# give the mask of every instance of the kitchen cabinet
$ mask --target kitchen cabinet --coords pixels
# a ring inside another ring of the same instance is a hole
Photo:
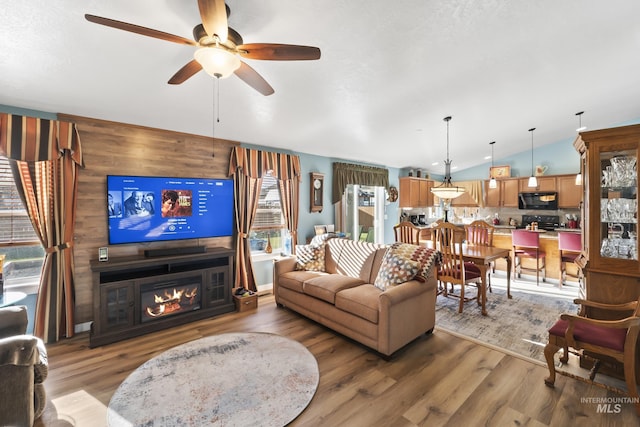
[[[523,178],[518,178],[519,188],[519,192],[527,192],[550,191],[557,191],[556,186],[556,176],[536,176],[537,182],[537,187],[529,187],[528,185],[529,177]]]
[[[558,193],[558,208],[563,209],[563,208],[570,209],[578,209],[582,200],[582,187],[575,184],[576,174],[570,175],[560,175],[556,176],[556,185]]]
[[[485,207],[518,207],[518,197],[519,187],[517,178],[505,179],[497,180],[497,188],[493,189],[489,188],[489,181],[485,181]]]
[[[454,207],[476,207],[478,206],[478,202],[467,192],[464,193],[464,194],[456,198],[451,200],[451,206]]]
[[[434,182],[431,180],[421,178],[409,177],[401,177],[399,180],[399,207],[404,208],[412,208],[433,206],[433,194],[430,192]]]
[[[637,232],[638,227],[637,202],[638,176],[636,164],[640,150],[640,124],[609,129],[581,132],[573,145],[581,155],[583,166],[583,179],[584,203],[582,211],[584,252],[583,250],[584,291],[588,300],[605,303],[620,303],[636,300],[640,294],[640,263],[638,259]],[[592,308],[588,313],[595,316],[603,314]],[[617,372],[616,363],[611,372]],[[640,380],[640,371],[636,368],[638,376]]]

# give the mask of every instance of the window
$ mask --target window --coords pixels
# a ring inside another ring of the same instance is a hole
[[[252,252],[264,252],[269,242],[273,253],[278,253],[282,251],[284,247],[284,239],[287,232],[281,207],[278,180],[269,174],[263,177],[258,206],[249,237]]]
[[[33,285],[37,290],[44,256],[44,251],[23,205],[14,181],[9,161],[6,157],[0,156],[0,254],[5,256],[3,267],[3,276],[5,288],[18,287],[28,287],[32,289],[22,289],[29,293],[34,292]]]

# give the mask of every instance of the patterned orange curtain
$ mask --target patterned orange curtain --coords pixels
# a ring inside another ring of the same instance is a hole
[[[46,342],[56,342],[62,336],[72,337],[74,333],[74,292],[73,237],[75,224],[78,172],[83,163],[79,137],[75,125],[70,123],[0,113],[0,153],[11,159],[14,179],[32,223],[45,249],[45,256],[36,306],[34,333]]]
[[[285,218],[293,239],[297,234],[300,170],[299,156],[264,151],[239,147],[234,147],[231,153],[229,175],[234,177],[235,195],[236,224],[238,235],[236,246],[236,286],[243,287],[250,290],[256,290],[255,276],[251,262],[250,249],[248,242],[249,234],[258,204],[263,174],[269,172],[280,181],[281,201]],[[288,186],[285,197],[282,197],[282,181],[293,181]]]

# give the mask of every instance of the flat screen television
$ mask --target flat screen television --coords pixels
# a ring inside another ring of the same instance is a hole
[[[148,242],[206,238],[229,236],[233,235],[234,203],[234,191],[233,180],[229,179],[126,176],[108,175],[107,180],[107,198],[108,232],[109,244],[143,243]]]

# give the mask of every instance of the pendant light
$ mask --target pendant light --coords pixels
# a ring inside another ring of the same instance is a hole
[[[537,128],[532,128],[528,130],[531,134],[531,175],[528,181],[528,187],[537,187],[537,179],[535,175],[534,176],[533,155],[533,131]]]
[[[584,111],[581,111],[575,114],[579,119],[579,127],[575,130],[578,132],[580,132],[586,130],[587,128],[586,126],[582,126],[581,117],[583,113],[584,115]]]
[[[491,175],[489,183],[489,188],[493,189],[497,188],[497,181],[495,177],[496,176]],[[494,164],[494,147],[495,141],[491,141],[493,142],[490,142],[492,155],[491,153],[491,170],[493,170]]]
[[[584,115],[584,111],[579,112],[574,115],[578,116],[579,120],[579,126],[576,130],[578,133],[587,129],[586,126],[582,126],[581,117],[583,113]],[[580,186],[582,185],[582,183],[581,164],[579,164],[579,171],[576,176],[575,179],[575,185]]]
[[[450,167],[452,162],[449,158],[449,121],[453,117],[449,116],[443,119],[447,125],[447,147],[446,151],[447,157],[445,161],[445,174],[443,182],[440,186],[431,188],[431,192],[440,199],[450,200],[458,197],[465,193],[464,188],[452,185],[451,180]]]

